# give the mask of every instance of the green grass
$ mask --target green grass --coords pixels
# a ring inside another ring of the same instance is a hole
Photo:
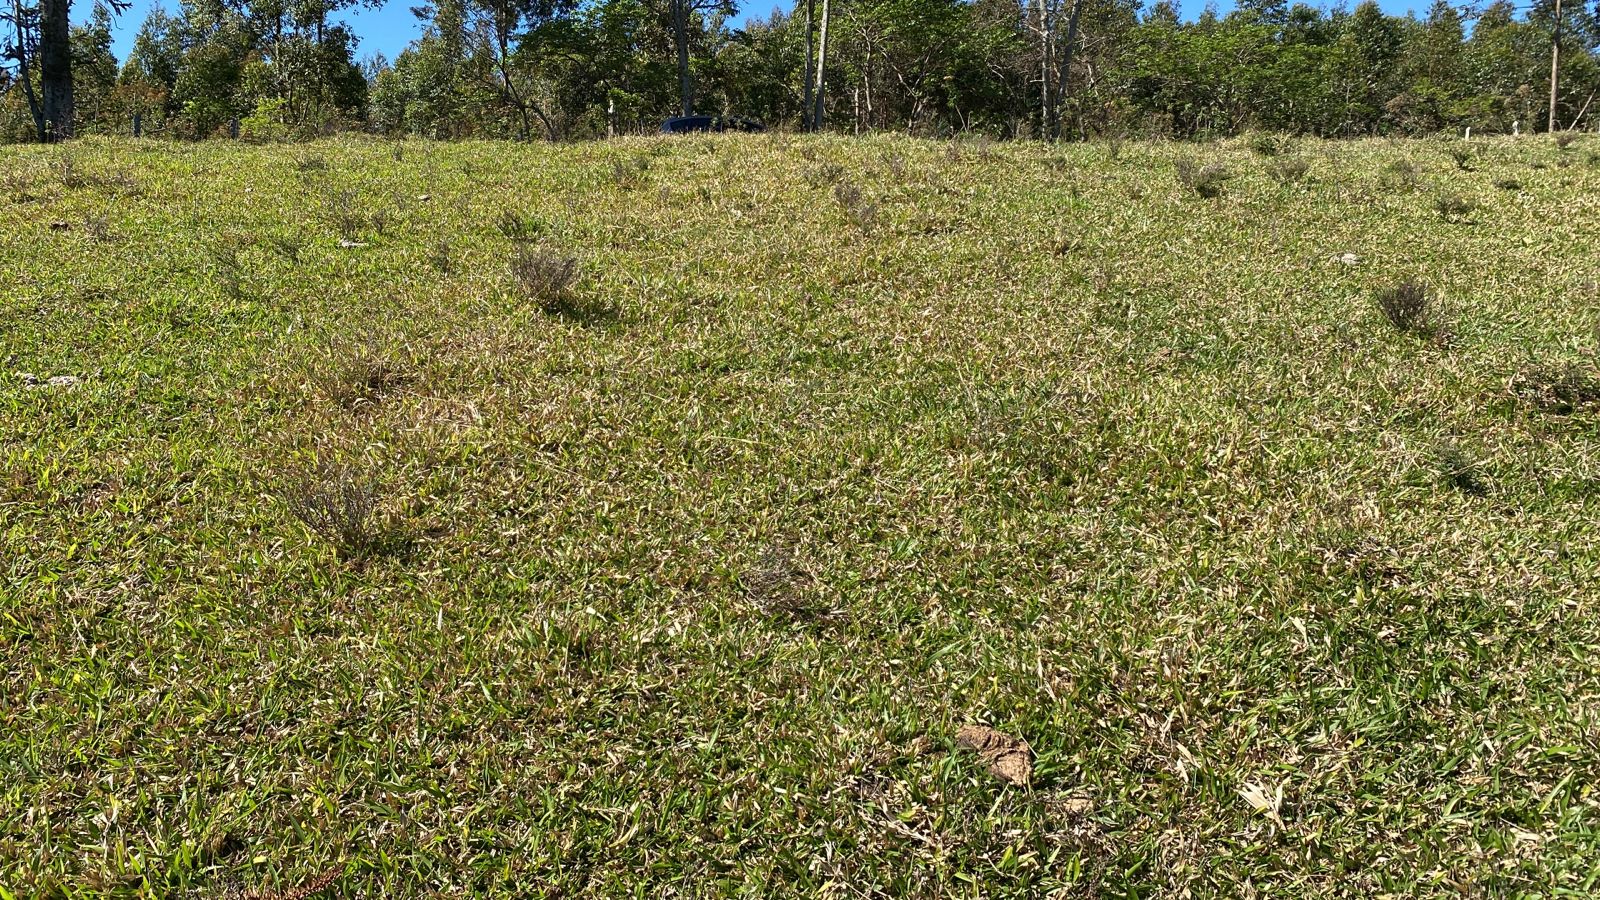
[[[1298,181],[1247,145],[997,145],[733,136],[549,146],[336,140],[291,148],[98,140],[6,151],[0,169],[0,866],[10,896],[200,897],[291,890],[333,870],[331,896],[772,897],[1583,896],[1599,890],[1600,512],[1600,165],[1541,139],[1484,141],[1465,171],[1435,142],[1297,143]],[[1027,740],[1036,756],[1031,790],[1000,783],[953,736],[976,722]],[[352,545],[330,546],[290,513],[333,483],[375,500]],[[530,297],[511,278],[511,259],[529,249],[578,260],[570,288]],[[1409,278],[1428,286],[1428,328],[1397,331],[1375,297]],[[1231,176],[1211,200],[1175,180],[1178,158],[1221,164]],[[1439,195],[1470,198],[1471,214],[1441,217]]]

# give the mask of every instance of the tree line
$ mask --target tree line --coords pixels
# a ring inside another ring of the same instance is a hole
[[[392,59],[358,56],[359,38],[340,17],[355,4],[378,6],[383,0],[184,0],[172,14],[158,7],[145,18],[125,60],[112,54],[112,23],[127,11],[121,0],[97,0],[85,25],[71,26],[70,0],[0,0],[0,25],[6,32],[0,83],[0,140],[55,140],[76,134],[126,132],[136,116],[146,132],[196,139],[227,132],[266,141],[350,129],[441,138],[577,139],[652,128],[666,115],[695,113],[746,116],[797,129],[898,130],[930,136],[974,131],[1012,138],[1142,134],[1190,137],[1263,129],[1328,136],[1419,133],[1470,127],[1483,133],[1593,127],[1600,84],[1600,6],[1556,0],[1460,7],[1436,0],[1425,17],[1387,15],[1373,1],[1329,10],[1278,0],[1246,0],[1227,16],[1210,9],[1188,22],[1168,0],[913,0],[793,0],[793,7],[734,26],[735,0],[427,0],[410,11],[423,21],[422,35]]]

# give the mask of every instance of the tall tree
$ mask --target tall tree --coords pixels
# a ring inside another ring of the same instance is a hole
[[[70,15],[70,0],[40,0],[38,53],[40,89],[42,110],[46,131],[45,139],[54,141],[72,137],[75,111],[73,90]]]
[[[831,12],[831,0],[822,0],[822,10],[818,42],[816,71],[816,82],[813,94],[813,107],[811,117],[811,130],[820,130],[824,127],[825,115],[826,63]]]
[[[526,139],[531,136],[533,117],[539,120],[547,137],[554,140],[556,132],[550,117],[534,96],[533,75],[541,32],[569,14],[573,8],[572,0],[472,0],[467,4],[469,33],[477,39],[479,56],[492,63],[495,88],[506,102],[515,109],[519,124],[519,138]]]
[[[74,65],[74,100],[80,127],[102,125],[111,116],[109,107],[117,82],[117,63],[112,51],[111,16],[109,9],[102,4],[97,4],[88,23],[72,28],[71,43]]]
[[[16,71],[13,81],[21,84],[34,125],[36,139],[43,143],[49,139],[46,116],[34,86],[34,74],[37,64],[39,26],[39,10],[37,6],[25,4],[20,0],[12,0],[11,7],[3,18],[12,28],[13,39],[6,47],[4,57],[13,63]]]
[[[666,0],[669,24],[673,37],[680,92],[680,114],[686,116],[695,114],[695,80],[691,65],[693,39],[701,33],[704,21],[708,15],[717,14],[720,20],[736,13],[737,7],[733,0]]]

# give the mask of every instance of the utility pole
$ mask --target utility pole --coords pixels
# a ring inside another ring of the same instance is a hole
[[[1555,21],[1552,34],[1550,89],[1548,131],[1554,133],[1557,129],[1557,87],[1559,56],[1559,46],[1561,23],[1561,0],[1555,0]]]

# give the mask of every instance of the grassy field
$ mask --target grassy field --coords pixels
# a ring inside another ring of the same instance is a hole
[[[487,897],[1589,896],[1600,889],[1600,255],[1600,139],[1549,141],[1031,145],[732,136],[548,146],[333,141],[290,147],[91,140],[0,155],[0,897]],[[1000,780],[955,735],[976,723],[1028,742],[1034,771],[1026,786]]]

